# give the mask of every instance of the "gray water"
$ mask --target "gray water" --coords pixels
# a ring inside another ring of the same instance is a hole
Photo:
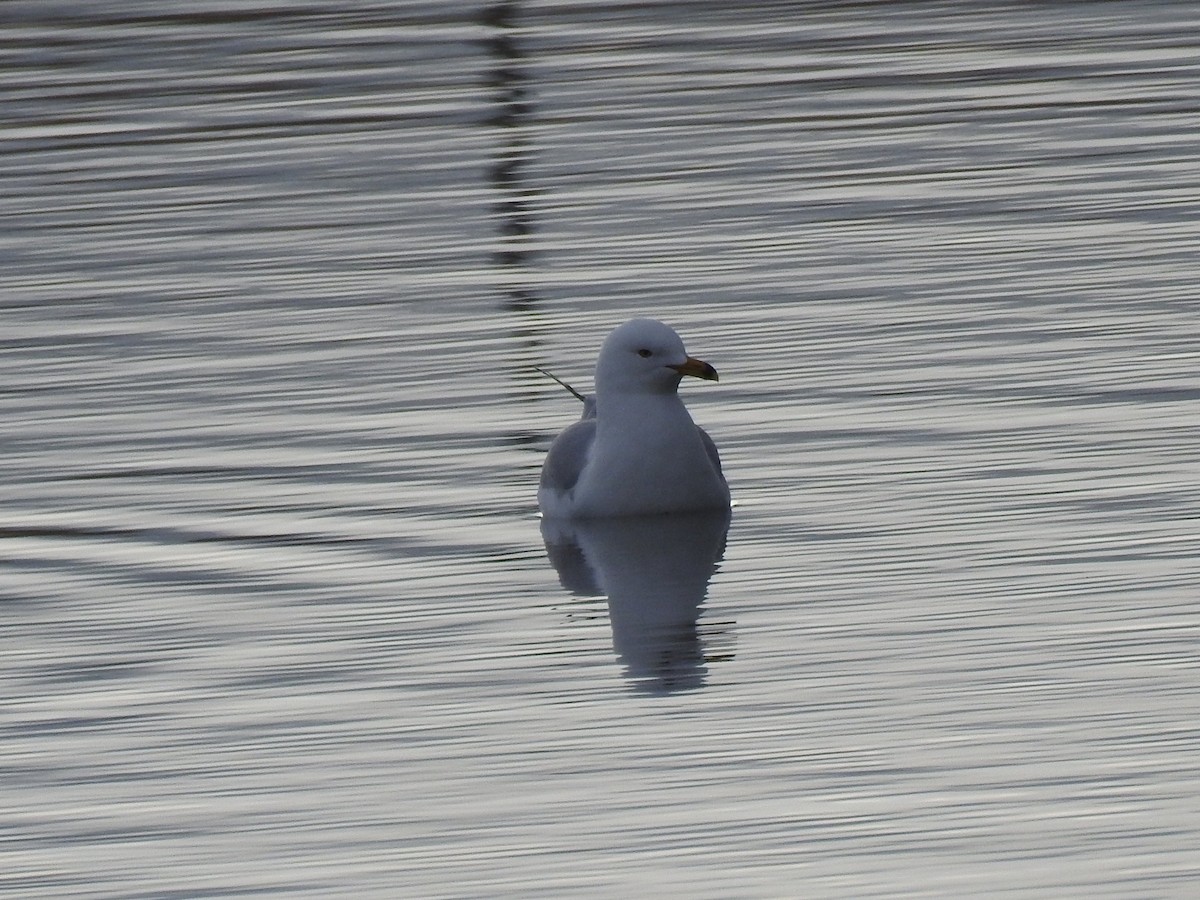
[[[0,836],[0,893],[16,897],[352,896],[389,897],[1192,896],[1200,877],[1199,308],[1200,12],[1185,3],[944,4],[512,3],[170,4],[9,2],[0,7],[0,413],[5,424],[0,502]],[[588,389],[595,352],[608,329],[636,313],[667,320],[723,380],[683,386],[692,413],[719,443],[736,502],[731,522],[640,523],[543,534],[534,499],[542,454],[579,405],[533,365]]]

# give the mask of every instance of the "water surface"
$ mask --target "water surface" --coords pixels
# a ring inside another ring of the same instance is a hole
[[[0,411],[6,424],[0,502],[4,844],[0,888],[17,896],[700,896],[1184,896],[1200,876],[1197,733],[1198,259],[1197,14],[1186,4],[943,5],[458,3],[342,4],[337,11],[207,2],[181,13],[134,1],[92,4],[5,3],[0,215]],[[579,536],[565,577],[534,513],[539,460],[579,404],[531,367],[540,364],[587,390],[595,350],[611,326],[637,313],[668,320],[723,379],[684,387],[689,408],[718,441],[737,503],[728,530],[597,529]]]

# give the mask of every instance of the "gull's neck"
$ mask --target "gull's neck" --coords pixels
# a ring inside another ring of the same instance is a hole
[[[607,430],[634,428],[657,430],[685,424],[690,426],[694,424],[677,392],[623,392],[598,390],[596,394],[597,414],[597,436]]]

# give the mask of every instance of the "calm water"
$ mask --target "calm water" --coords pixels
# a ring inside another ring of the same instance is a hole
[[[6,2],[0,10],[0,414],[5,422],[0,490],[0,809],[0,893],[16,897],[355,896],[390,897],[1191,896],[1200,877],[1200,562],[1200,300],[1199,12],[1182,2],[990,6],[767,3],[356,3],[301,5],[113,3]],[[531,367],[545,365],[585,390],[602,336],[634,313],[668,320],[723,379],[684,387],[692,412],[720,444],[737,505],[730,521],[636,522],[559,530],[535,516],[539,460],[579,404]]]

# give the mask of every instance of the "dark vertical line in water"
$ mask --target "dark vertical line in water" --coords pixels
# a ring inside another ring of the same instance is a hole
[[[514,33],[519,10],[519,0],[500,0],[485,7],[480,16],[481,23],[491,31],[485,43],[492,64],[488,72],[487,83],[494,111],[485,124],[496,137],[496,151],[488,176],[496,197],[492,209],[498,232],[492,256],[506,310],[515,316],[513,343],[529,356],[525,363],[515,363],[512,375],[523,386],[544,377],[536,372],[537,363],[545,364],[538,351],[542,344],[534,318],[541,300],[532,286],[532,242],[536,227],[530,201],[537,194],[526,181],[526,168],[533,153],[528,133],[534,112],[525,58]],[[545,436],[537,430],[516,426],[509,438],[511,444],[537,452],[539,465]],[[525,387],[517,393],[522,401],[536,403],[545,392]]]
[[[517,0],[502,0],[485,7],[480,20],[493,31],[485,43],[493,62],[487,78],[495,110],[487,122],[499,139],[494,161],[489,176],[497,198],[493,206],[498,232],[493,260],[499,271],[507,276],[503,280],[507,309],[516,312],[529,311],[537,305],[537,295],[529,285],[530,245],[535,228],[530,202],[535,193],[525,182],[525,168],[531,156],[527,127],[533,116],[527,72],[523,68],[524,57],[513,33],[519,5]]]

